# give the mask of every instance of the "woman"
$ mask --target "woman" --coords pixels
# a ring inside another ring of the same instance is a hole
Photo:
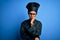
[[[40,37],[39,37],[41,34],[42,25],[40,21],[36,20],[37,11],[40,5],[38,3],[34,2],[29,2],[31,3],[28,3],[26,7],[28,10],[29,19],[28,19],[23,22],[22,22],[20,31],[21,39],[22,40],[40,40]]]

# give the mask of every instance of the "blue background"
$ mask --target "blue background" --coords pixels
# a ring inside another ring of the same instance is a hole
[[[60,2],[59,4],[60,1],[58,0],[2,0],[1,2],[0,0],[1,6],[1,24],[0,25],[1,25],[0,29],[1,27],[0,32],[0,40],[20,40],[20,36],[19,32],[20,30],[20,26],[21,22],[29,18],[27,12],[28,14],[26,7],[27,3],[30,2],[37,2],[41,5],[38,11],[38,13],[36,19],[42,22],[42,29],[41,40],[60,40],[60,15],[59,8],[60,10],[59,6],[60,8]]]

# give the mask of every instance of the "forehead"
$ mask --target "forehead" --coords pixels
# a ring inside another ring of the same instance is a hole
[[[28,13],[37,13],[35,11],[31,11]]]

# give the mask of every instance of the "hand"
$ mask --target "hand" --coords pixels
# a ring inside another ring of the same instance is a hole
[[[31,19],[31,23],[30,21],[31,25],[35,24],[33,23],[35,19]]]
[[[36,36],[35,40],[39,40],[38,36],[37,38]]]

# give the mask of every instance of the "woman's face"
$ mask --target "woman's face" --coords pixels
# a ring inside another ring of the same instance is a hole
[[[29,14],[30,19],[36,19],[36,12],[34,11],[30,11]]]

